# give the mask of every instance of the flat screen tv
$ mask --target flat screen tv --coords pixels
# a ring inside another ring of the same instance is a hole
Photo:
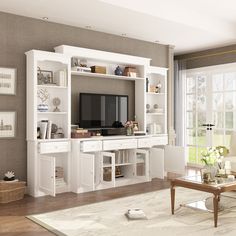
[[[81,128],[106,128],[117,127],[120,121],[123,125],[128,119],[128,95],[99,94],[87,93],[80,93],[79,104],[79,124]]]

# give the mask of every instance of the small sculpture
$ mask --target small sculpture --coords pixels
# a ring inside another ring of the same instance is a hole
[[[48,110],[48,104],[46,104],[46,101],[49,100],[50,96],[49,91],[48,93],[47,89],[43,88],[42,89],[38,89],[37,93],[37,97],[41,100],[41,104],[38,104],[38,111],[43,112],[47,112]]]
[[[159,82],[156,86],[156,91],[154,92],[159,93],[161,92],[161,89],[162,85],[160,81]]]
[[[119,67],[121,66],[117,66],[114,72],[116,74],[114,75],[122,76],[123,74],[123,72],[121,68]]]
[[[60,109],[57,107],[61,104],[61,100],[57,97],[53,98],[53,104],[55,107],[53,111],[54,112],[60,112]]]

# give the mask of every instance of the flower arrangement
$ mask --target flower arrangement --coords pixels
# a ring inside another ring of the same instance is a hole
[[[223,167],[223,159],[226,154],[228,149],[222,146],[217,146],[219,147],[209,147],[205,150],[201,152],[202,157],[201,160],[206,166],[212,166],[217,164],[219,169],[222,169]]]
[[[131,136],[129,135],[133,135],[133,128],[134,126],[133,121],[127,121],[124,126],[126,129],[126,135]]]
[[[126,128],[133,128],[133,121],[127,121],[124,126]]]

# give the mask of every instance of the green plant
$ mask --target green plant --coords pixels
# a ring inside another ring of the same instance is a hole
[[[201,154],[202,156],[201,160],[204,164],[208,166],[212,166],[218,163],[220,169],[222,163],[223,155],[222,155],[224,151],[223,148],[215,147],[208,147],[207,149],[202,151]]]

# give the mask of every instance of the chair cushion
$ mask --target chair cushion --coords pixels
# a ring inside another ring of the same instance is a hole
[[[227,156],[229,157],[225,157],[224,160],[225,161],[230,161],[231,165],[231,170],[235,172],[236,172],[236,156]]]

